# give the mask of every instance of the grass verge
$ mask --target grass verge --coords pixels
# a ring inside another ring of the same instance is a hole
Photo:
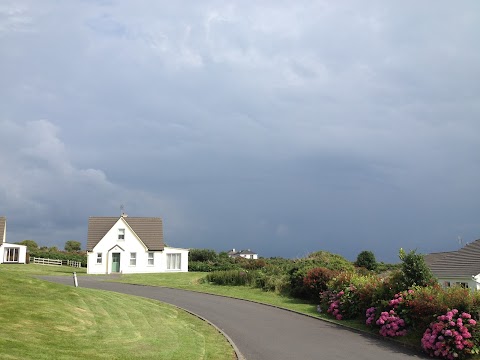
[[[68,287],[35,279],[29,275],[47,275],[72,274],[72,268],[31,265],[0,265],[0,321],[3,325],[0,334],[0,358],[5,359],[165,359],[213,359],[234,359],[234,351],[226,340],[217,330],[198,318],[170,305],[156,301],[117,293],[88,289]]]

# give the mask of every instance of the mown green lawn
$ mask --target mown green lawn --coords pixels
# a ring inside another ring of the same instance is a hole
[[[212,327],[203,321],[175,307],[156,301],[111,292],[80,288],[69,287],[36,279],[32,275],[72,275],[72,268],[34,265],[0,265],[0,321],[2,325],[0,333],[0,359],[191,359],[234,359],[234,351],[225,338]],[[85,273],[83,269],[74,269],[78,272]]]

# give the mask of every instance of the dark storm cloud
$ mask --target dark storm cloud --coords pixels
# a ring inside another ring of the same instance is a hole
[[[477,196],[480,182],[479,153],[480,54],[477,50],[479,4],[473,1],[452,6],[450,2],[304,2],[207,2],[184,5],[165,2],[82,1],[75,4],[52,2],[13,1],[0,7],[0,66],[2,106],[0,110],[0,215],[8,216],[8,241],[32,238],[43,244],[62,246],[67,239],[85,240],[88,215],[116,215],[122,203],[131,215],[164,217],[168,243],[175,246],[216,248],[251,248],[266,256],[299,256],[322,249],[342,254],[352,260],[361,250],[372,249],[381,260],[394,261],[399,247],[427,252],[455,249],[458,235],[469,241],[480,237]]]

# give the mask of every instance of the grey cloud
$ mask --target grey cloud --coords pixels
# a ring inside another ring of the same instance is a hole
[[[296,256],[322,248],[352,258],[363,249],[373,249],[381,259],[396,260],[397,247],[434,251],[451,250],[458,235],[472,239],[479,237],[476,197],[479,182],[478,99],[479,54],[476,50],[478,3],[467,1],[453,9],[447,1],[432,4],[332,2],[193,3],[188,6],[165,2],[81,2],[74,8],[69,4],[26,2],[0,10],[0,46],[9,50],[0,56],[0,93],[5,105],[0,108],[0,164],[9,171],[0,173],[0,212],[12,220],[13,237],[40,232],[43,239],[85,236],[86,218],[90,215],[113,215],[123,202],[131,215],[164,216],[168,244],[218,249],[247,246],[267,256]],[[28,18],[21,26],[16,16]]]

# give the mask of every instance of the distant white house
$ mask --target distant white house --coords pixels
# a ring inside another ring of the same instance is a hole
[[[124,214],[119,217],[90,217],[88,225],[87,256],[87,274],[102,274],[121,273],[125,274],[140,273],[183,272],[188,272],[188,249],[168,247],[164,245],[162,219],[157,217],[128,217]]]
[[[249,249],[246,250],[236,251],[234,247],[233,249],[227,252],[228,256],[233,258],[238,257],[242,257],[248,259],[258,259],[258,254],[254,252]]]
[[[27,247],[23,245],[11,244],[6,242],[6,217],[0,217],[0,263],[17,264],[26,264],[26,257]]]
[[[456,251],[435,253],[425,255],[425,261],[431,270],[433,274],[438,280],[439,284],[445,287],[460,286],[473,290],[480,290],[480,239],[468,244],[462,248]]]

